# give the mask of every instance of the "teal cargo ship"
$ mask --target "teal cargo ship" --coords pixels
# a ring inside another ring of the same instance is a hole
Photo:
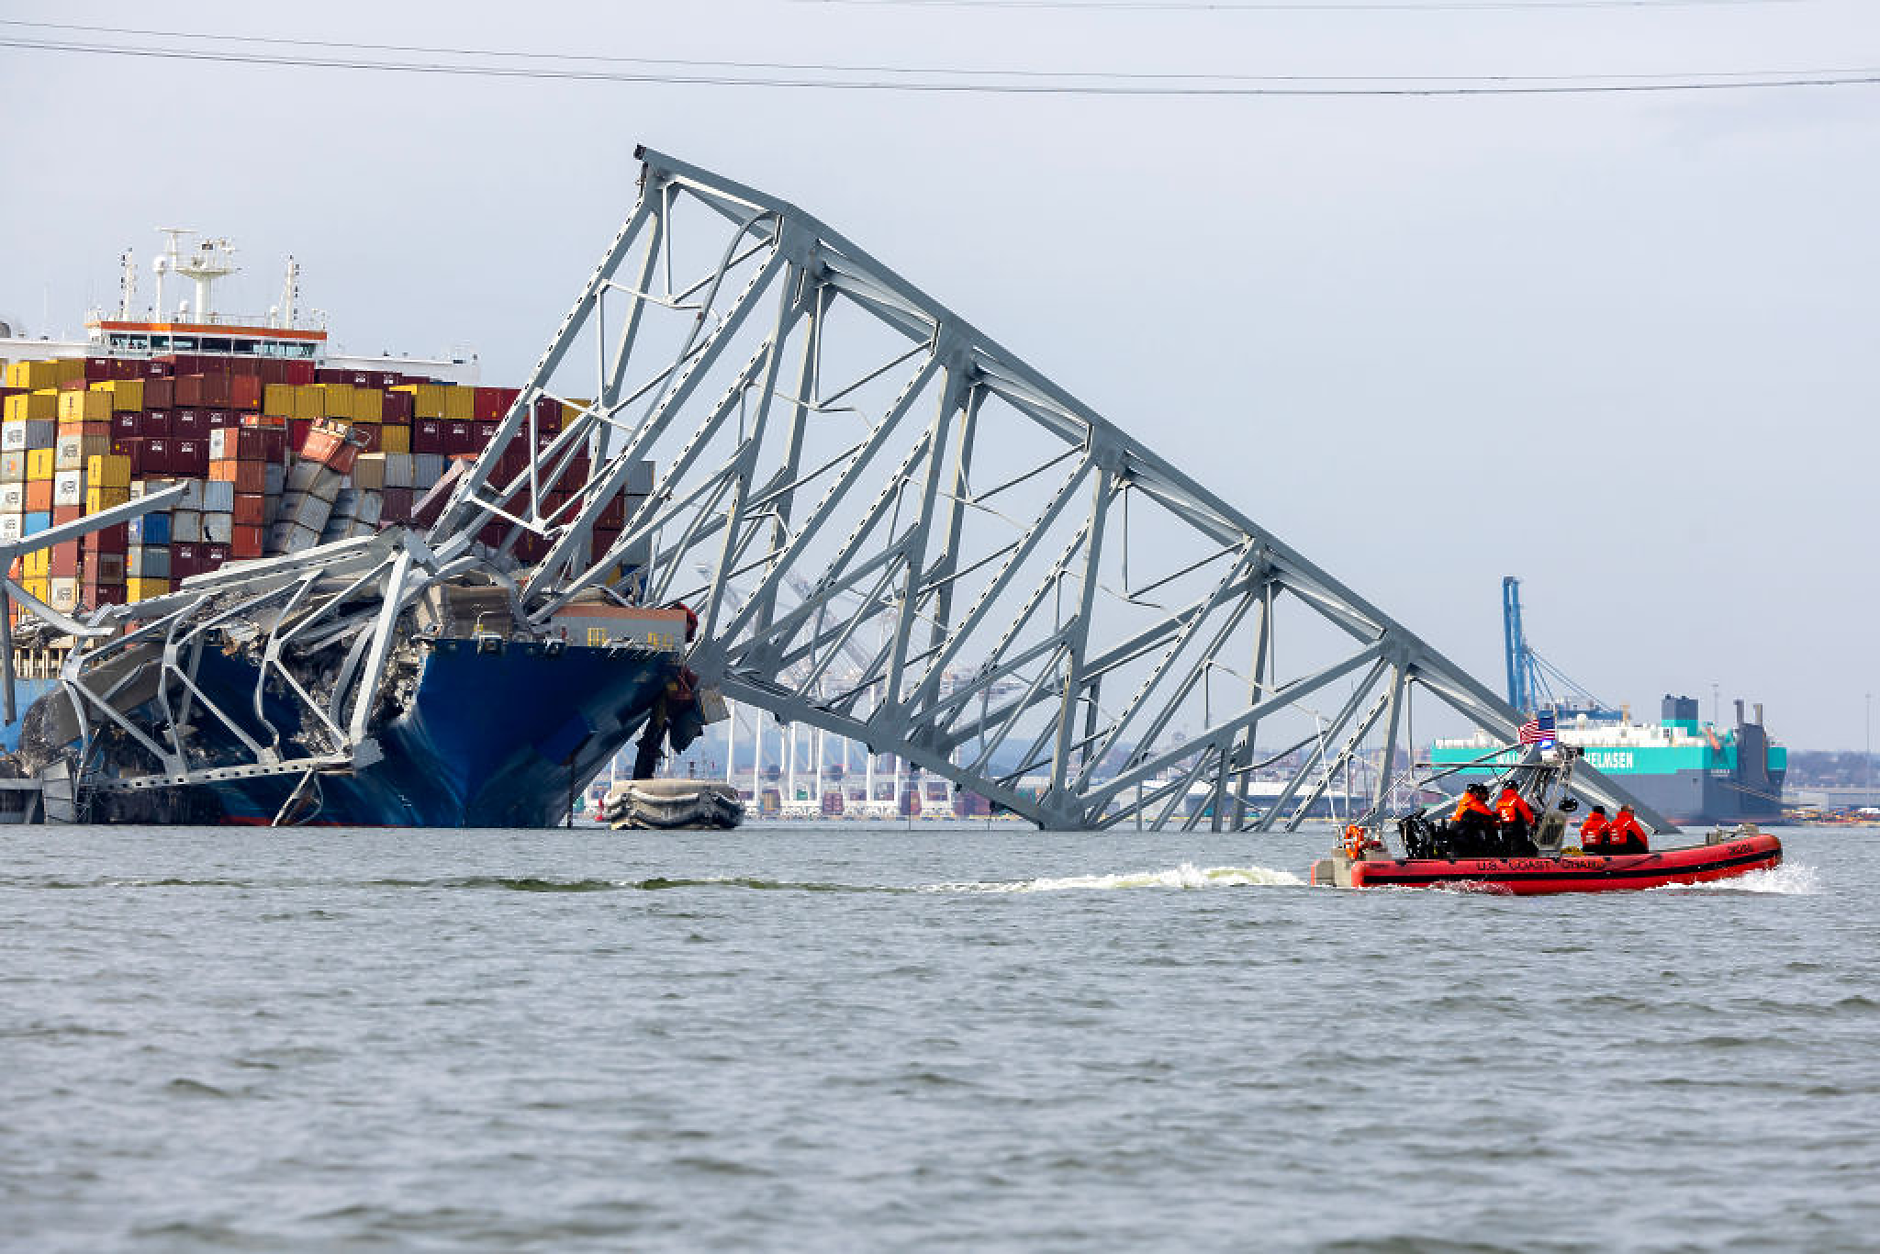
[[[1744,701],[1735,701],[1735,727],[1699,722],[1699,702],[1690,696],[1664,696],[1660,723],[1650,724],[1583,713],[1562,712],[1556,734],[1560,743],[1583,750],[1587,764],[1607,775],[1674,822],[1689,825],[1780,822],[1788,750],[1772,740],[1764,727],[1761,704],[1746,718]],[[1496,744],[1480,733],[1473,738],[1435,741],[1429,759],[1437,770],[1481,760],[1485,768],[1511,765],[1518,755],[1512,749],[1488,758]]]

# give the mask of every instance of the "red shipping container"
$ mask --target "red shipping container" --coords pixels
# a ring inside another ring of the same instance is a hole
[[[498,421],[480,421],[474,424],[474,440],[473,449],[479,452],[487,448],[497,435],[500,425]]]
[[[170,430],[166,433],[175,438],[200,438],[205,437],[209,428],[205,410],[179,408],[171,412]]]
[[[198,373],[177,375],[174,382],[174,404],[178,407],[194,407],[206,404],[204,384],[204,376]]]
[[[418,419],[413,423],[412,432],[411,451],[415,454],[439,454],[447,452],[443,421],[434,419]]]
[[[386,488],[381,491],[381,516],[384,521],[402,523],[410,521],[413,502],[413,493],[411,489],[401,488]]]
[[[385,391],[381,409],[381,418],[383,423],[399,425],[409,425],[414,415],[415,396],[410,392]]]
[[[147,409],[140,414],[138,425],[138,435],[144,439],[169,437],[173,431],[173,415],[171,410]]]
[[[142,376],[146,381],[146,387],[158,380],[167,380],[171,372],[170,364],[159,358],[145,360]]]
[[[111,373],[112,365],[111,359],[99,357],[87,357],[84,363],[84,379],[88,382],[106,381],[113,377]]]
[[[261,527],[267,525],[267,499],[261,490],[245,490],[238,481],[234,495],[233,518],[234,525]]]
[[[80,565],[80,547],[77,541],[69,541],[52,545],[49,552],[50,570],[50,577],[62,579],[78,578]]]
[[[238,524],[233,527],[229,550],[231,560],[243,560],[262,556],[265,538],[265,528],[259,526]]]
[[[477,447],[474,427],[474,423],[445,421],[443,435],[444,447],[441,451],[450,454],[473,452]]]
[[[370,373],[371,386],[382,389],[389,389],[404,384],[404,376],[396,372],[382,371]]]
[[[172,583],[201,572],[200,544],[194,542],[171,543],[169,557]]]
[[[171,447],[172,441],[166,437],[146,437],[141,440],[139,465],[134,467],[134,476],[146,477],[171,473],[170,469]]]
[[[287,424],[286,442],[288,446],[296,450],[303,448],[313,428],[313,420],[290,419]]]
[[[474,421],[493,421],[501,418],[518,393],[516,389],[480,386],[473,389],[472,404],[472,416]]]
[[[204,477],[209,471],[208,440],[199,438],[178,438],[172,442],[172,464],[175,473],[195,477]]]
[[[134,437],[117,437],[112,440],[111,453],[129,457],[131,461],[132,477],[138,478],[142,462],[142,439]]]
[[[382,444],[382,425],[373,423],[360,423],[352,428],[354,440],[359,441],[360,452],[380,452]]]
[[[99,553],[122,554],[126,552],[128,547],[128,524],[121,523],[88,533],[82,538],[81,545],[85,553]]]
[[[115,380],[135,380],[141,376],[143,364],[140,360],[125,358],[115,358],[113,362],[111,378]]]
[[[125,584],[118,583],[86,588],[86,601],[90,607],[97,608],[109,605],[127,604]]]
[[[259,494],[265,492],[267,463],[255,460],[240,460],[232,458],[220,458],[210,460],[208,467],[208,478],[212,481],[228,482],[234,485],[233,491],[238,494]]]
[[[537,431],[559,432],[562,424],[562,411],[560,402],[551,397],[543,396],[537,398],[534,404],[534,417]]]
[[[227,405],[232,408],[251,411],[260,409],[263,393],[263,380],[256,374],[238,374],[231,378]]]
[[[211,432],[216,430],[233,428],[238,425],[238,411],[217,409],[206,411],[205,415],[207,428]]]
[[[53,483],[50,479],[40,481],[30,481],[25,484],[25,513],[49,513],[52,507]]]
[[[213,570],[218,569],[230,559],[229,545],[221,543],[212,543],[202,546],[202,562],[205,570]]]
[[[139,433],[140,414],[136,411],[124,411],[113,414],[111,422],[111,433],[114,439],[125,438],[135,438]]]
[[[78,521],[86,515],[83,505],[55,505],[52,510],[52,522],[55,527],[64,524]]]
[[[166,377],[146,379],[143,391],[143,409],[148,410],[166,410],[172,408],[175,403],[174,396],[174,380]]]
[[[315,383],[316,368],[311,360],[296,360],[284,362],[284,376],[281,382],[297,386],[306,386]]]

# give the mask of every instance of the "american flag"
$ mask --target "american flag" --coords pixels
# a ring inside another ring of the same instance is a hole
[[[1554,713],[1549,711],[1542,713],[1522,724],[1519,730],[1519,741],[1520,745],[1537,744],[1546,745],[1554,743],[1556,739],[1556,726]]]

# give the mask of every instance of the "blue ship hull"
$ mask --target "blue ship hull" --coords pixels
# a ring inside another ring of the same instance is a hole
[[[647,711],[678,670],[676,656],[651,650],[444,639],[427,645],[419,662],[414,695],[406,708],[387,719],[375,733],[384,758],[357,771],[321,774],[304,799],[288,808],[290,822],[354,826],[541,827],[560,822],[581,786],[598,774],[639,727]],[[303,781],[295,774],[146,790],[104,789],[95,794],[92,817],[97,820],[266,824],[275,820]],[[223,711],[252,710],[255,671],[241,659],[206,651],[197,681]],[[293,707],[273,694],[264,704],[269,723],[291,735],[300,724]],[[217,763],[242,761],[238,740],[209,746]],[[199,735],[207,737],[212,719],[200,717]],[[258,722],[249,734],[266,744]]]

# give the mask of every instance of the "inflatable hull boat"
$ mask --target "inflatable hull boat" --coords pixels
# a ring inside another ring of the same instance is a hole
[[[1519,895],[1632,890],[1726,879],[1776,867],[1782,860],[1782,847],[1778,838],[1747,827],[1735,831],[1713,833],[1707,843],[1640,854],[1601,856],[1568,851],[1558,855],[1501,858],[1393,859],[1372,851],[1357,859],[1342,853],[1313,863],[1312,884],[1350,887],[1447,888]]]

